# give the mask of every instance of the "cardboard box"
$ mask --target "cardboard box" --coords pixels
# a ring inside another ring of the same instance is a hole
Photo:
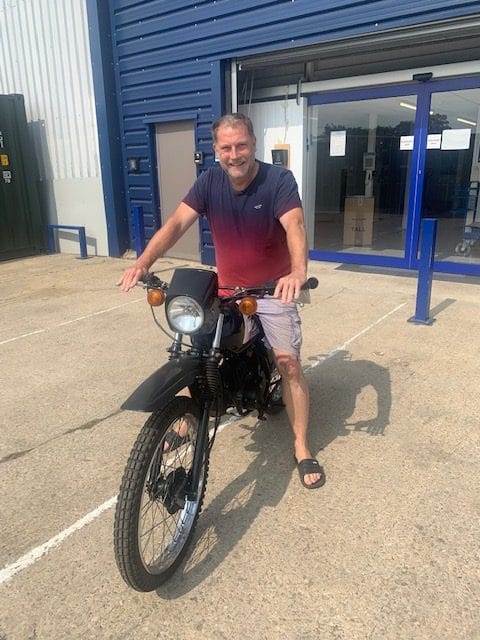
[[[372,244],[373,231],[374,197],[359,196],[345,197],[344,222],[344,236],[343,241],[344,245],[357,246],[367,246]]]

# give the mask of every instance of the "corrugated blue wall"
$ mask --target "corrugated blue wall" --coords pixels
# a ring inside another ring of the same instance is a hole
[[[180,119],[194,115],[196,119],[196,144],[206,155],[206,166],[213,162],[209,129],[211,122],[224,110],[221,83],[223,72],[221,61],[244,55],[294,47],[349,36],[473,14],[480,12],[480,2],[453,0],[372,0],[213,0],[192,2],[187,0],[110,0],[112,41],[114,53],[127,205],[129,210],[138,205],[144,206],[147,237],[160,222],[153,133],[153,122]],[[127,173],[126,162],[127,157],[139,157],[141,161],[139,173]]]

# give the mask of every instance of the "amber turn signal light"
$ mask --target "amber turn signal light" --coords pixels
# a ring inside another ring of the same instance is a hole
[[[166,297],[164,292],[158,289],[148,289],[147,294],[147,299],[148,303],[152,306],[161,306],[164,302]]]
[[[257,303],[255,298],[249,297],[245,297],[240,301],[239,305],[239,309],[241,313],[247,316],[253,315],[257,310]]]

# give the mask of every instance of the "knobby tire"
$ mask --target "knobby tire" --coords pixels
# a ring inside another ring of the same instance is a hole
[[[196,499],[190,501],[184,494],[183,487],[191,469],[200,415],[199,408],[190,397],[177,396],[163,408],[151,414],[140,432],[134,445],[126,466],[117,501],[114,529],[114,548],[117,565],[125,582],[135,590],[144,592],[156,589],[172,575],[184,558],[193,534],[202,506],[208,475],[208,446],[206,452]],[[173,451],[163,452],[166,433],[183,422],[189,426],[189,440]],[[152,560],[147,559],[147,544],[152,546]],[[153,548],[156,540],[159,544],[158,559]],[[178,500],[181,505],[183,498],[186,504],[183,508],[171,503]],[[143,533],[143,518],[149,520]],[[172,514],[168,509],[178,510]],[[155,523],[154,518],[158,518],[159,524]]]

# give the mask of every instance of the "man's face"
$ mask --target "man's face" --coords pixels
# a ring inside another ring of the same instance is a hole
[[[247,129],[243,124],[234,127],[228,126],[221,126],[217,131],[217,141],[213,146],[222,168],[228,175],[233,185],[241,187],[248,185],[255,175],[256,171],[255,155],[256,149],[256,141],[255,137],[250,136]]]

